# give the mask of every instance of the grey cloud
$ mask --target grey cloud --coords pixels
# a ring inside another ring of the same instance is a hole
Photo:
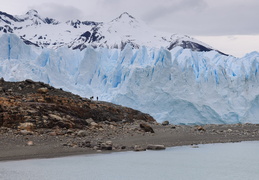
[[[81,19],[83,16],[83,12],[79,9],[75,7],[71,6],[69,6],[53,3],[43,3],[43,4],[36,6],[32,6],[31,8],[37,10],[41,16],[45,17],[49,17],[54,18],[60,21],[63,21],[77,19]]]
[[[168,3],[161,5],[157,6],[156,8],[149,11],[143,16],[143,21],[144,19],[147,23],[164,17],[168,15],[173,15],[178,12],[187,11],[199,11],[204,8],[206,7],[206,2],[203,0],[179,0],[177,1],[168,1]]]
[[[109,1],[105,0],[99,0],[98,3],[98,4],[102,4],[106,6],[109,5],[107,6],[112,6],[118,4],[119,4],[123,1],[119,0],[107,0]]]
[[[207,0],[207,5],[200,1],[200,4],[197,5],[193,4],[189,1],[183,1],[176,6],[171,5],[171,6],[167,8],[157,9],[154,14],[151,13],[145,18],[149,25],[157,29],[174,33],[178,33],[192,35],[230,35],[253,34],[259,34],[259,24],[257,23],[259,15],[259,2],[250,0],[249,3],[241,1],[229,1],[225,4],[221,3],[215,3],[213,7]]]

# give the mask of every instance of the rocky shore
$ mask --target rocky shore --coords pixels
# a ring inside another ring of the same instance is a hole
[[[132,109],[100,101],[95,101],[80,97],[40,82],[35,82],[28,80],[21,82],[5,82],[2,78],[0,81],[0,161],[33,158],[43,158],[93,153],[127,151],[161,150],[167,147],[186,145],[190,145],[198,148],[197,144],[234,142],[259,140],[259,125],[255,124],[210,125],[197,126],[177,125],[173,125],[166,122],[161,124],[156,122],[151,116]]]

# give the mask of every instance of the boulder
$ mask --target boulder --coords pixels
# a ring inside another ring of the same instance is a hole
[[[92,129],[96,129],[103,130],[103,129],[102,125],[99,124],[95,122],[91,122],[93,123],[90,123],[90,128]]]
[[[83,130],[81,130],[77,132],[77,134],[79,137],[83,137],[87,136],[87,131]]]
[[[169,125],[169,121],[164,121],[163,120],[162,125],[165,126]]]
[[[126,146],[121,146],[121,150],[123,150],[127,148]]]
[[[34,82],[34,81],[30,79],[26,79],[25,82],[31,84],[35,83]]]
[[[29,146],[33,146],[34,145],[33,141],[28,141],[27,144]]]
[[[88,124],[90,124],[95,121],[91,118],[89,118],[85,120],[87,123]]]
[[[80,147],[86,148],[90,148],[91,146],[91,142],[86,140],[86,141],[81,142],[77,145]]]
[[[37,91],[38,93],[45,94],[49,91],[48,88],[41,88],[37,89]]]
[[[91,122],[90,125],[92,126],[96,126],[97,128],[98,124],[95,122]]]
[[[135,145],[134,147],[134,151],[140,152],[138,151],[146,151],[146,148],[144,148],[139,145]]]
[[[177,127],[175,125],[171,125],[171,129],[175,129]]]
[[[151,144],[147,146],[147,149],[150,150],[164,150],[167,148],[163,145],[155,145]]]
[[[197,129],[199,131],[203,131],[204,133],[205,129],[201,126],[198,126]]]
[[[101,149],[104,150],[112,150],[112,146],[110,145],[108,145],[104,143],[101,144]]]
[[[73,130],[69,129],[66,131],[66,134],[73,134],[75,132]]]
[[[230,133],[234,130],[231,129],[226,130]]]
[[[154,131],[152,127],[147,124],[143,123],[141,123],[140,126],[140,128],[146,132],[149,132],[154,133]]]
[[[58,121],[62,121],[63,119],[63,118],[55,114],[49,114],[49,117],[52,119],[54,119]]]
[[[112,141],[106,141],[105,143],[101,143],[101,149],[104,150],[112,150],[113,149],[113,145]]]
[[[112,147],[113,143],[112,141],[107,141],[105,142],[107,145],[111,145]]]
[[[100,147],[98,146],[93,146],[93,150],[100,150]]]
[[[27,122],[23,123],[19,123],[21,124],[18,126],[19,131],[20,130],[33,131],[34,127],[35,127],[33,123]]]
[[[21,130],[20,133],[22,135],[32,135],[34,134],[30,131],[25,130]]]
[[[57,136],[57,133],[53,131],[48,134],[51,136]]]

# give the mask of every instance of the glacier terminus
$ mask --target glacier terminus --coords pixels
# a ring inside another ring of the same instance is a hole
[[[0,11],[0,76],[9,81],[21,81],[27,79],[44,82],[54,86],[80,95],[84,97],[98,96],[100,101],[107,101],[137,109],[151,115],[159,122],[167,120],[175,124],[202,124],[259,123],[259,77],[258,73],[259,63],[259,52],[252,52],[241,58],[225,54],[189,36],[157,32],[149,28],[142,22],[136,19],[127,13],[124,13],[117,18],[107,23],[88,21],[70,20],[66,22],[62,22],[49,18],[42,18],[34,9],[21,16],[14,16]]]

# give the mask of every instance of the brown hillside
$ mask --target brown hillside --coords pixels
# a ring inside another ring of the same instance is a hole
[[[140,120],[152,123],[156,121],[149,115],[140,112],[140,111],[106,102],[89,100],[65,91],[61,89],[57,89],[41,82],[34,82],[30,80],[26,80],[21,82],[6,82],[1,78],[0,85],[0,126],[12,128],[17,128],[22,123],[32,123],[34,128],[51,128],[55,127],[64,128],[74,128],[83,129],[88,126],[89,122],[88,119],[92,118],[96,123],[100,122],[109,123],[114,122],[118,123],[131,122]]]

